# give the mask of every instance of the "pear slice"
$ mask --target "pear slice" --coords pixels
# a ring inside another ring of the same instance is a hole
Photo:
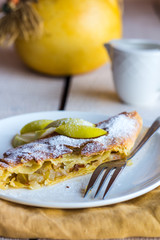
[[[55,130],[56,128],[51,127],[43,130],[36,131],[35,134],[36,139],[38,139],[46,137],[54,132],[55,132]]]
[[[36,140],[39,139],[46,137],[54,132],[55,132],[55,128],[48,128],[50,129],[46,129],[33,132],[19,135],[20,134],[16,134],[13,139],[12,142],[12,146],[15,147],[31,142]]]
[[[46,126],[52,122],[54,121],[52,120],[48,120],[44,119],[46,120],[39,120],[33,121],[25,125],[20,131],[21,134],[25,134],[28,133],[33,132],[44,129]]]
[[[74,138],[93,138],[101,136],[107,134],[107,132],[105,130],[95,127],[92,126],[78,125],[71,123],[67,123],[63,125],[61,125],[55,129],[55,133],[56,132],[63,135]]]
[[[35,140],[35,134],[34,133],[32,134],[26,134],[22,135],[16,134],[12,140],[12,145],[14,148],[19,146],[30,142]]]
[[[49,125],[44,128],[48,128],[53,127],[55,128],[60,126],[61,125],[67,124],[68,123],[78,125],[82,125],[94,127],[96,125],[92,123],[82,119],[76,118],[62,118],[64,119],[59,119],[55,121],[52,121]]]
[[[39,120],[33,121],[27,124],[21,129],[20,134],[15,135],[15,136],[12,141],[12,146],[15,147],[34,141],[38,139],[43,138],[48,136],[54,132],[71,137],[78,138],[91,138],[99,136],[106,134],[106,131],[103,130],[95,127],[95,124],[89,122],[85,120],[77,118],[62,118],[64,119],[59,119],[55,121],[51,120]]]

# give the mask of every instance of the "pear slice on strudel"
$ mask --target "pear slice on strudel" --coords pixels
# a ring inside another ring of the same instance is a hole
[[[107,161],[115,160],[128,155],[133,146],[142,127],[142,120],[137,112],[132,112],[128,113],[124,112],[119,114],[104,121],[97,123],[96,126],[107,131],[107,134],[94,138],[83,139],[73,138],[57,134],[56,135],[41,139],[35,141],[9,150],[4,153],[2,159],[0,159],[0,188],[5,189],[9,187],[16,188],[23,188],[36,189],[43,186],[51,185],[70,178],[86,174],[93,172],[100,163]]]

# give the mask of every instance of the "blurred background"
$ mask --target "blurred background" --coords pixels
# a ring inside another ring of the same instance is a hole
[[[136,109],[143,113],[147,118],[154,109],[153,117],[157,115],[158,105],[146,108],[139,108],[132,106],[124,105],[117,96],[113,83],[111,70],[106,53],[102,48],[103,38],[105,34],[106,42],[113,38],[121,37],[121,31],[124,38],[143,38],[147,39],[160,40],[160,0],[128,0],[120,1],[122,12],[122,16],[115,0],[101,1],[106,3],[94,8],[87,7],[88,11],[93,13],[90,18],[86,18],[87,14],[86,6],[81,8],[81,12],[84,15],[80,23],[86,31],[82,34],[76,22],[77,14],[70,14],[76,12],[72,7],[72,1],[55,1],[63,4],[59,6],[60,15],[52,16],[52,10],[48,4],[47,11],[45,9],[44,1],[40,0],[38,10],[42,15],[46,22],[53,17],[56,24],[51,23],[51,29],[56,29],[53,35],[47,29],[46,34],[47,37],[39,42],[49,46],[49,54],[44,57],[38,57],[36,61],[33,53],[43,54],[44,48],[35,41],[27,43],[22,39],[19,39],[16,45],[17,50],[12,46],[8,48],[0,48],[0,118],[23,113],[63,109],[68,110],[110,112],[112,114],[122,111]],[[100,8],[108,9],[104,15],[102,14],[97,15],[102,22],[94,22],[95,16]],[[62,24],[61,17],[67,8],[67,16]],[[50,37],[50,35],[54,44],[54,50],[46,38]],[[76,28],[76,35],[71,31],[71,27]],[[81,49],[77,51],[76,44],[81,44]],[[38,73],[43,69],[48,69],[44,74]],[[100,47],[96,45],[96,39],[101,42]],[[37,71],[34,71],[25,66],[29,65]],[[52,67],[50,58],[54,60],[54,67]],[[90,49],[94,46],[95,50],[94,55]],[[47,71],[53,71],[51,75],[46,75]],[[88,40],[88,36],[91,36],[92,41]],[[83,35],[82,43],[79,39]],[[47,22],[45,27],[50,28]],[[91,5],[94,1],[88,1]],[[67,24],[70,18],[69,28]],[[66,33],[67,38],[63,37]],[[107,19],[104,23],[103,19]],[[87,33],[87,25],[89,33]],[[103,27],[107,29],[105,32]],[[73,60],[71,56],[74,56]]]

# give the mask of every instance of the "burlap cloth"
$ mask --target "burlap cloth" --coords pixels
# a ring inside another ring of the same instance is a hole
[[[49,209],[25,206],[1,200],[0,201],[0,236],[16,238],[44,238],[67,239],[98,239],[113,238],[136,237],[136,236],[143,237],[160,237],[160,186],[153,191],[133,200],[109,206],[88,209],[74,210],[69,210]]]

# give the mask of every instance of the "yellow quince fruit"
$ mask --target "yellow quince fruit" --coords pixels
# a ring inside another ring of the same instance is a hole
[[[18,39],[15,44],[17,50],[24,63],[34,70],[44,73],[54,75],[70,75],[84,73],[92,70],[104,64],[108,60],[108,56],[103,44],[113,39],[121,37],[121,33],[122,25],[120,8],[118,4],[118,0],[38,0],[38,3],[33,4],[44,22],[44,31],[42,36],[37,40],[33,35],[33,38],[27,41],[21,38]]]

